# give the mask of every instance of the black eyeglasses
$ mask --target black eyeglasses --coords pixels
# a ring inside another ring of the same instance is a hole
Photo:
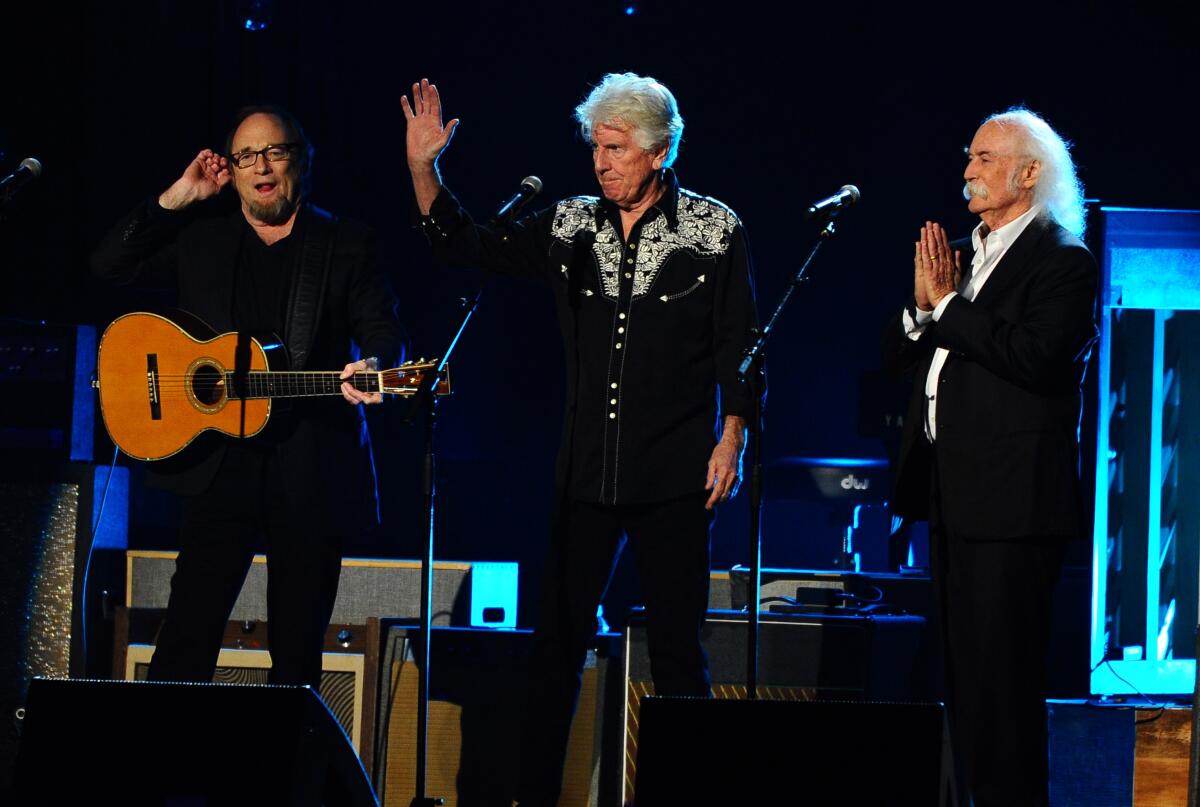
[[[296,143],[273,144],[259,150],[249,150],[230,155],[229,161],[239,169],[248,169],[258,162],[259,155],[263,156],[268,162],[276,162],[288,160]]]

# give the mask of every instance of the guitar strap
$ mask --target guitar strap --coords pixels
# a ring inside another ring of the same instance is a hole
[[[301,370],[305,367],[321,317],[326,288],[332,265],[338,220],[331,213],[311,205],[306,205],[302,213],[308,217],[306,224],[298,271],[291,286],[287,307],[284,339],[292,370]]]

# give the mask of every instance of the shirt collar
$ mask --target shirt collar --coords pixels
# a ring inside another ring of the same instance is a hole
[[[670,229],[676,229],[678,222],[677,207],[679,192],[679,185],[678,180],[672,168],[663,168],[662,173],[662,179],[664,191],[659,200],[648,210],[657,210],[659,214],[663,215]],[[620,210],[615,204],[601,196],[596,213],[598,230],[606,218],[616,221],[620,221]]]
[[[975,254],[981,254],[986,240],[989,250],[1006,249],[1016,241],[1030,223],[1041,213],[1042,209],[1041,205],[1033,205],[1028,211],[1010,222],[994,230],[988,232],[986,238],[982,234],[985,226],[982,221],[976,226],[971,235],[972,244]]]

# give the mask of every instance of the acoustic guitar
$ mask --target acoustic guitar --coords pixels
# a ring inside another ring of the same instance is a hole
[[[205,430],[214,430],[236,438],[251,438],[266,428],[274,399],[340,396],[343,381],[361,391],[405,396],[415,394],[425,377],[436,371],[438,361],[409,361],[393,369],[355,372],[350,378],[340,379],[341,371],[299,371],[271,370],[271,363],[286,364],[282,342],[249,337],[242,338],[242,364],[238,364],[239,334],[230,332],[201,339],[192,334],[208,327],[198,320],[189,323],[190,332],[169,318],[139,311],[121,316],[108,326],[100,341],[95,386],[98,390],[103,421],[114,443],[127,455],[142,460],[160,460],[180,452]],[[448,366],[434,382],[439,396],[451,393]]]

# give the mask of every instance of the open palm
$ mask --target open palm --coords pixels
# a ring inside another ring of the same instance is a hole
[[[453,119],[443,126],[440,96],[436,87],[424,78],[418,83],[413,84],[413,99],[411,104],[407,96],[402,96],[401,103],[407,123],[406,141],[407,159],[411,167],[424,167],[434,164],[451,139],[460,119]]]

